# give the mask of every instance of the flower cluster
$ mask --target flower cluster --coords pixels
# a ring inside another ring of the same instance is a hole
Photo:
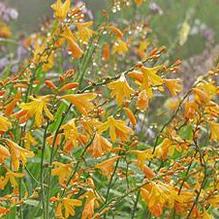
[[[135,26],[117,23],[112,18],[113,11],[103,11],[99,23],[87,17],[84,4],[72,5],[70,0],[57,0],[50,6],[54,13],[54,18],[44,25],[41,32],[32,34],[24,40],[24,44],[31,54],[21,63],[17,73],[0,80],[0,162],[1,166],[0,185],[1,194],[0,201],[0,216],[9,215],[16,215],[20,218],[82,218],[82,219],[119,217],[134,218],[149,217],[176,218],[212,218],[219,205],[218,153],[219,131],[219,106],[217,102],[219,93],[217,82],[219,65],[198,79],[190,89],[183,92],[182,82],[175,77],[181,63],[178,59],[172,63],[165,59],[166,48],[156,47],[151,41],[150,35],[151,29],[142,22],[141,28],[135,32]],[[147,5],[144,1],[130,1],[137,11],[140,6]],[[150,129],[152,124],[154,136],[147,136],[145,129]],[[126,1],[115,1],[111,6],[121,5]],[[65,69],[63,63],[68,59],[70,67]]]

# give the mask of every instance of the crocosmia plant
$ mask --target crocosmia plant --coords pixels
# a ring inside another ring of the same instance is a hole
[[[179,70],[182,62],[178,59],[168,58],[169,49],[159,45],[159,40],[154,35],[147,15],[148,1],[140,0],[121,0],[107,1],[105,9],[94,15],[84,2],[65,0],[55,0],[50,7],[51,17],[43,23],[39,31],[22,37],[21,41],[23,53],[15,67],[8,65],[1,74],[0,89],[0,217],[27,219],[34,218],[50,219],[54,218],[61,219],[69,218],[84,219],[130,218],[145,219],[149,218],[176,219],[186,218],[211,219],[219,217],[217,210],[219,206],[219,152],[218,148],[219,138],[219,107],[218,102],[219,90],[218,81],[219,65],[217,64],[197,78],[191,87],[184,89]],[[12,36],[9,23],[0,23],[0,36],[3,42],[9,41]],[[185,30],[180,37],[180,42],[187,37]]]

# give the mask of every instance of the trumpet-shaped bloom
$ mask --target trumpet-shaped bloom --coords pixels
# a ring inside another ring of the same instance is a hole
[[[16,171],[19,169],[19,162],[21,161],[24,166],[26,165],[27,159],[27,158],[31,158],[34,157],[34,153],[33,152],[23,148],[19,146],[19,145],[12,141],[8,139],[4,139],[4,140],[9,148],[9,150],[11,154],[11,161],[12,169]]]
[[[72,170],[72,164],[70,163],[66,164],[56,161],[52,163],[54,164],[52,165],[56,166],[52,169],[52,175],[57,176],[58,176],[59,180],[59,184],[62,185],[68,180],[71,174]]]
[[[118,53],[116,54],[122,55],[128,52],[128,47],[126,42],[120,39],[117,39],[119,40],[115,42],[112,49],[113,53]]]
[[[43,123],[44,119],[44,117],[43,113],[45,113],[46,117],[47,117],[51,120],[53,120],[53,116],[49,110],[47,105],[48,105],[50,98],[50,96],[41,96],[36,98],[32,97],[31,96],[32,101],[28,103],[24,103],[20,104],[20,108],[23,110],[21,111],[25,114],[21,117],[25,117],[25,120],[27,120],[30,118],[34,117],[35,119],[35,124],[37,127],[41,127]],[[20,115],[18,114],[17,114],[18,116]]]
[[[24,144],[25,148],[29,150],[31,147],[31,146],[35,146],[38,142],[36,140],[33,136],[31,132],[27,132],[25,135],[24,140]]]
[[[211,140],[215,141],[219,141],[219,123],[213,122],[209,122],[210,130],[211,132],[210,136]]]
[[[133,134],[133,130],[127,126],[126,126],[124,121],[115,119],[111,116],[109,117],[108,117],[107,121],[98,127],[98,130],[100,133],[105,131],[109,129],[109,133],[112,141],[115,142],[118,136],[122,141],[126,141],[127,140],[129,136]]]
[[[69,0],[65,0],[64,4],[63,2],[62,4],[62,0],[57,0],[56,3],[52,4],[51,7],[54,11],[55,17],[61,20],[64,20],[65,19],[70,8],[71,1]]]
[[[77,207],[81,206],[82,204],[83,203],[79,200],[75,199],[73,199],[66,197],[59,201],[59,202],[56,209],[55,214],[56,212],[56,217],[59,218],[70,218],[68,217],[73,216],[75,215],[75,211],[74,208]]]
[[[178,79],[164,79],[164,83],[167,88],[172,96],[176,96],[180,91],[181,93],[182,87],[182,85],[180,80]]]
[[[86,115],[94,109],[94,105],[91,101],[95,99],[97,95],[98,94],[92,93],[85,93],[83,94],[71,94],[62,96],[62,99],[64,99],[70,102],[77,108],[79,112],[85,115]]]
[[[9,119],[3,116],[0,116],[0,130],[1,132],[5,132],[12,127],[11,122],[8,120]]]
[[[116,98],[116,100],[119,106],[121,106],[123,104],[124,100],[129,100],[132,93],[134,93],[134,91],[129,85],[126,80],[125,76],[124,75],[120,75],[122,76],[116,81],[114,81],[108,84],[108,87],[111,91],[111,96]]]
[[[69,51],[72,53],[72,57],[76,59],[82,58],[81,57],[83,54],[83,52],[79,46],[76,41],[76,37],[74,36],[72,32],[69,28],[65,28],[64,33],[63,32],[62,37],[66,40],[69,47]]]
[[[94,157],[99,157],[110,151],[112,147],[112,144],[105,138],[100,135],[101,134],[96,133],[93,141],[91,145],[88,149],[88,152]]]
[[[91,29],[90,28],[93,24],[93,22],[91,21],[89,22],[81,23],[77,23],[76,25],[78,30],[76,34],[79,40],[83,42],[84,43],[88,43],[88,42],[95,32]]]
[[[96,167],[97,168],[101,170],[102,174],[106,176],[110,176],[112,174],[114,166],[115,161],[117,161],[120,157],[121,156],[117,156],[113,157],[102,162],[97,164]]]
[[[0,146],[0,164],[2,164],[6,159],[10,157],[10,153],[8,149],[5,147],[1,145]]]
[[[6,174],[4,178],[0,180],[1,184],[0,182],[0,189],[4,189],[6,185],[10,182],[10,184],[11,184],[13,188],[17,188],[18,186],[18,184],[16,178],[20,178],[24,177],[24,173],[19,173],[13,172],[8,169]]]

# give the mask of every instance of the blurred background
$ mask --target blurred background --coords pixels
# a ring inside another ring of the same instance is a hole
[[[200,71],[205,72],[218,60],[219,48],[219,27],[218,23],[219,17],[219,0],[145,0],[146,4],[138,9],[141,14],[145,15],[145,19],[150,20],[149,22],[157,41],[161,45],[165,45],[170,51],[170,56],[184,60],[182,72],[193,72],[194,76]],[[16,9],[18,13],[18,15],[16,19],[10,23],[13,32],[20,33],[30,33],[39,29],[40,25],[46,18],[51,17],[52,11],[49,6],[55,1],[53,0],[0,0],[0,3],[2,3],[8,7]],[[83,0],[87,4],[87,8],[91,10],[95,17],[101,9],[103,9],[107,3],[115,1],[125,1],[123,0]],[[75,3],[79,2],[79,0],[71,0]],[[131,1],[135,0],[126,0]]]

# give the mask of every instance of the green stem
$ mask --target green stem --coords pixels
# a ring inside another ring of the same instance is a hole
[[[44,130],[43,142],[42,147],[41,159],[40,168],[40,180],[41,194],[41,198],[43,213],[43,218],[46,219],[45,203],[44,196],[44,184],[43,180],[44,182],[43,175],[44,161],[45,151],[46,143],[47,131],[49,124],[48,122]]]

